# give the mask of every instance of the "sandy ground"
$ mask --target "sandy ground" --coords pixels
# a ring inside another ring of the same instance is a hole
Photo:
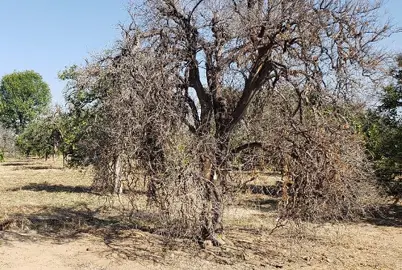
[[[175,263],[173,260],[175,253],[171,253],[169,258],[165,259],[161,258],[162,262],[154,262],[145,258],[141,259],[140,258],[131,260],[121,254],[106,246],[101,239],[97,239],[88,235],[79,240],[62,243],[55,243],[49,240],[37,241],[19,241],[15,239],[0,247],[0,269],[18,269],[23,270],[46,269],[70,270],[77,269],[99,270],[114,269],[118,270],[139,269],[139,270],[152,269],[214,269],[214,264],[207,261],[195,261],[190,258],[180,257],[180,261]],[[219,269],[231,269],[231,266],[223,266]],[[163,260],[171,262],[163,264]],[[7,238],[14,237],[9,234]]]
[[[383,217],[352,224],[325,225],[305,224],[302,229],[289,225],[270,233],[275,224],[275,212],[270,200],[262,195],[255,195],[254,201],[261,202],[252,206],[246,204],[229,207],[226,214],[226,233],[227,245],[221,248],[210,247],[203,249],[197,245],[184,240],[167,240],[157,235],[119,224],[109,217],[96,215],[92,210],[105,202],[101,198],[88,192],[91,174],[63,169],[57,164],[34,161],[14,162],[0,164],[0,269],[56,269],[60,270],[75,269],[234,269],[402,269],[402,205],[395,206]]]

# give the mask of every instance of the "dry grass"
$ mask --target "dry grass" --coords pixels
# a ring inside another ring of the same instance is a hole
[[[89,189],[91,182],[91,177],[90,172],[81,172],[74,170],[63,168],[61,163],[58,159],[54,162],[46,162],[39,160],[13,160],[0,165],[0,172],[1,176],[0,187],[0,216],[19,214],[29,214],[36,209],[46,207],[62,207],[66,208],[75,206],[83,203],[95,206],[98,200],[96,195],[85,192]]]
[[[166,239],[158,234],[157,226],[147,211],[138,211],[130,221],[118,209],[127,202],[123,195],[121,200],[109,198],[90,192],[91,172],[81,172],[69,169],[63,169],[59,161],[23,160],[15,160],[0,164],[0,249],[0,269],[54,269],[51,265],[42,265],[41,261],[47,262],[60,269],[247,269],[402,269],[402,231],[401,206],[395,206],[391,215],[358,224],[317,225],[313,224],[304,224],[300,227],[289,223],[273,231],[276,225],[276,207],[277,199],[264,194],[256,194],[255,189],[242,195],[226,209],[226,231],[225,240],[227,244],[223,247],[209,247],[202,249],[197,244],[185,239]],[[23,267],[14,262],[19,260],[15,257],[23,251],[26,257]],[[265,181],[274,182],[273,178],[265,178],[250,184],[264,186]],[[39,256],[41,260],[34,259]]]

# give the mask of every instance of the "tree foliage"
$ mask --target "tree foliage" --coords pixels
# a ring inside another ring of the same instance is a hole
[[[85,166],[91,164],[93,164],[96,157],[96,148],[97,146],[92,138],[97,138],[96,129],[97,123],[102,116],[99,112],[99,109],[101,97],[98,96],[98,91],[79,86],[77,83],[78,79],[78,66],[71,66],[60,73],[59,78],[67,82],[67,88],[65,92],[65,99],[68,108],[66,112],[62,114],[62,129],[61,131],[63,139],[62,149],[64,156],[69,156],[69,165],[74,166]]]
[[[0,120],[6,128],[12,128],[17,134],[21,133],[28,124],[47,109],[50,103],[51,96],[49,86],[45,83],[40,75],[33,71],[24,71],[22,72],[15,72],[3,77],[0,84]]]
[[[64,143],[62,134],[63,128],[63,124],[61,116],[61,112],[60,108],[56,108],[53,112],[41,116],[35,120],[31,122],[17,138],[16,141],[17,146],[21,152],[27,156],[31,155],[35,155],[47,159],[51,154],[53,157],[60,152],[64,151],[62,147]]]
[[[142,182],[138,172],[145,174],[149,200],[159,209],[162,220],[176,232],[212,240],[215,245],[220,243],[219,235],[223,230],[222,218],[224,207],[237,177],[230,173],[241,156],[247,161],[263,158],[263,162],[282,171],[284,180],[281,216],[288,218],[317,219],[345,218],[363,209],[366,189],[361,182],[368,177],[360,137],[348,125],[343,105],[358,87],[362,77],[374,79],[385,55],[375,49],[374,44],[393,32],[388,26],[379,24],[376,15],[381,5],[370,1],[305,0],[243,1],[189,1],[151,0],[133,11],[133,22],[123,30],[123,37],[116,50],[77,70],[74,89],[79,101],[81,96],[94,98],[84,102],[89,110],[95,108],[99,117],[93,119],[89,126],[93,133],[90,141],[98,184],[118,191],[122,181],[127,182],[130,196],[135,197]]]
[[[401,56],[398,57],[398,67],[391,72],[396,82],[384,88],[380,101],[380,105],[374,110],[369,110],[363,121],[364,125],[363,130],[366,136],[366,145],[370,156],[374,163],[377,175],[380,181],[386,188],[389,194],[400,198],[402,195],[402,182],[400,178],[402,174],[402,120],[401,116],[402,98],[402,67]]]

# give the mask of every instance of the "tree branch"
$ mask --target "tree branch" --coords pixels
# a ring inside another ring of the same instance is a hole
[[[269,79],[269,74],[274,71],[275,64],[271,61],[265,61],[263,64],[257,63],[254,66],[252,71],[250,75],[246,81],[243,93],[234,110],[232,114],[231,120],[226,129],[226,133],[232,130],[234,126],[238,123],[243,116],[247,109],[254,96],[260,89],[264,82]]]
[[[263,144],[260,142],[251,142],[239,146],[231,150],[232,155],[233,154],[236,154],[247,149],[251,149],[258,148],[264,149]]]
[[[196,105],[195,105],[194,101],[190,96],[189,98],[188,93],[186,93],[185,100],[186,98],[186,103],[187,103],[191,110],[192,115],[194,122],[196,128],[198,128],[200,124],[200,121]]]

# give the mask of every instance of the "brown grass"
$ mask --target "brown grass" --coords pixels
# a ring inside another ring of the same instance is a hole
[[[159,235],[158,226],[145,207],[129,217],[119,209],[128,203],[124,195],[120,199],[107,197],[92,193],[90,189],[92,175],[90,171],[80,171],[62,168],[60,161],[22,160],[13,160],[0,164],[0,230],[0,269],[116,269],[313,269],[402,269],[402,231],[401,206],[394,206],[386,215],[357,224],[316,225],[307,223],[299,226],[289,223],[273,231],[276,225],[276,208],[277,198],[249,191],[242,195],[226,209],[226,223],[225,246],[201,248],[195,243],[185,239],[167,239]],[[258,180],[249,184],[264,186],[266,181],[275,182],[272,178]],[[24,254],[24,264],[18,259]],[[144,206],[145,199],[137,204]]]

